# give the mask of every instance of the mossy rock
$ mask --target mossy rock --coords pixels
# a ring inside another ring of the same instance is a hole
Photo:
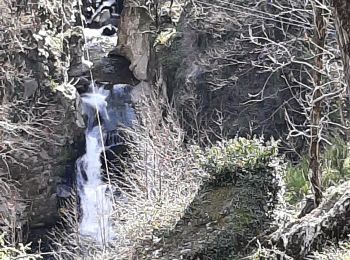
[[[232,259],[228,256],[238,254],[247,244],[250,240],[271,225],[274,216],[273,212],[280,202],[281,184],[282,186],[280,175],[284,169],[284,162],[278,155],[277,142],[264,143],[262,139],[254,139],[250,140],[237,138],[229,141],[223,141],[203,151],[198,150],[198,159],[202,167],[210,173],[211,178],[204,182],[193,201],[186,210],[185,214],[173,230],[156,245],[158,256],[152,255],[153,259]]]

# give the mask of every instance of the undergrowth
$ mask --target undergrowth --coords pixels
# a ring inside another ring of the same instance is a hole
[[[6,233],[0,233],[0,260],[21,259],[27,260],[31,260],[42,259],[42,257],[38,254],[31,254],[30,252],[31,248],[30,247],[30,243],[25,245],[21,243],[19,243],[15,246],[13,246],[9,245],[5,239],[5,237]]]
[[[335,138],[332,142],[332,145],[328,147],[322,152],[321,157],[322,184],[324,189],[350,179],[350,147],[348,143],[339,138]],[[286,189],[286,201],[291,204],[295,204],[304,198],[310,191],[310,184],[308,180],[308,176],[309,168],[308,159],[305,155],[297,164],[288,163],[287,169],[285,177]]]

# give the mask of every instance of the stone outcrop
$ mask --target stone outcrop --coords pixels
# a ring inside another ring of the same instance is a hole
[[[218,149],[214,148],[204,157],[205,163],[204,168],[211,174],[211,178],[202,185],[191,204],[187,207],[183,216],[171,231],[157,231],[153,234],[159,238],[145,245],[140,251],[140,259],[237,259],[233,257],[242,254],[249,241],[265,230],[274,226],[275,212],[282,205],[281,194],[282,184],[280,175],[283,171],[283,163],[269,147],[258,148],[250,143],[240,139],[225,144]],[[242,152],[239,147],[242,140],[247,150]],[[264,154],[260,159],[255,149],[261,149],[259,153]],[[255,158],[251,157],[254,153]]]
[[[163,67],[160,63],[160,57],[158,56],[159,46],[168,45],[171,41],[176,32],[175,28],[180,18],[185,0],[175,1],[170,10],[171,1],[162,1],[158,3],[149,2],[145,3],[142,1],[125,0],[123,11],[121,15],[118,31],[118,45],[110,54],[125,57],[130,61],[129,69],[140,83],[135,87],[134,92],[146,94],[151,90],[157,89],[161,91],[163,96],[167,97],[167,84],[165,78]]]
[[[118,32],[118,46],[116,50],[117,53],[128,58],[131,62],[129,68],[137,79],[141,81],[149,81],[148,74],[151,52],[152,37],[153,32],[151,26],[154,22],[154,21],[145,7],[134,5],[130,3],[126,3],[121,18],[121,25]]]
[[[90,69],[93,76],[93,80],[97,82],[112,84],[127,84],[134,85],[138,83],[138,80],[136,79],[128,68],[130,64],[129,60],[122,56],[111,53],[116,47],[118,40],[118,36],[115,34],[108,36],[103,35],[104,28],[108,28],[108,26],[97,29],[85,28],[83,32],[87,41],[85,45],[89,52],[89,59],[83,55],[82,51],[78,49],[73,55],[74,59],[70,66],[69,73],[69,77],[79,79],[78,83],[75,87],[78,89],[85,89],[90,83],[91,78]]]
[[[265,238],[265,246],[269,247],[274,246],[294,259],[304,259],[308,254],[314,250],[322,248],[326,241],[338,241],[347,237],[350,232],[349,228],[350,224],[350,182],[348,181],[336,187],[333,187],[328,190],[321,205],[302,218],[288,222],[271,235]]]
[[[76,22],[74,12],[75,1],[68,2],[64,7],[54,1],[49,1],[44,5],[32,3],[28,6],[16,5],[3,7],[6,14],[2,19],[0,26],[7,33],[2,34],[1,49],[7,49],[7,55],[1,55],[0,62],[5,74],[1,74],[0,116],[1,120],[0,126],[1,144],[0,178],[15,185],[19,193],[16,205],[23,211],[20,218],[16,218],[16,228],[23,229],[23,233],[36,228],[45,228],[54,224],[58,218],[57,197],[56,185],[60,183],[72,184],[73,177],[71,172],[67,174],[66,168],[78,154],[78,149],[72,145],[79,140],[83,133],[76,123],[77,115],[76,99],[78,95],[76,90],[68,78],[67,71],[70,65],[70,47],[70,42],[80,38],[78,30],[74,29],[72,25]],[[15,16],[19,16],[17,20],[13,22]],[[62,23],[62,16],[66,18]],[[26,222],[28,226],[24,229]]]

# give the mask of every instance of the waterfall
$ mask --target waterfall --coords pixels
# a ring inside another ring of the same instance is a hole
[[[100,156],[104,148],[104,137],[101,138],[101,131],[103,131],[102,136],[106,136],[101,125],[94,126],[96,115],[96,106],[98,109],[100,118],[106,122],[110,119],[107,112],[107,103],[106,99],[109,92],[102,88],[96,89],[93,85],[90,92],[82,96],[83,108],[83,114],[86,114],[88,118],[88,125],[85,132],[86,144],[86,153],[76,161],[77,179],[78,193],[80,197],[80,203],[82,211],[82,217],[79,228],[81,236],[87,236],[99,242],[104,243],[112,238],[113,234],[111,225],[109,218],[112,212],[112,195],[106,184],[101,179],[101,163]]]
[[[135,116],[135,112],[131,105],[130,86],[123,84],[118,84],[113,86],[112,90],[107,90],[102,87],[97,88],[94,84],[91,84],[89,92],[82,95],[82,113],[87,116],[87,127],[85,132],[86,144],[86,153],[76,161],[77,184],[82,212],[82,217],[79,228],[80,234],[98,241],[103,244],[117,235],[113,233],[110,218],[113,209],[112,200],[113,192],[101,178],[101,154],[104,149],[111,149],[123,143],[119,136],[118,127],[132,127]],[[97,106],[99,119],[102,126],[98,126],[96,108]]]
[[[91,238],[104,244],[114,237],[110,217],[113,210],[113,190],[102,179],[102,171],[101,152],[106,156],[105,150],[112,149],[123,143],[119,134],[118,127],[131,127],[135,116],[131,103],[130,86],[125,84],[112,85],[120,80],[115,80],[116,72],[115,61],[106,54],[115,49],[118,39],[117,33],[120,16],[123,6],[123,0],[102,0],[95,3],[89,2],[84,3],[85,13],[90,17],[85,17],[87,27],[83,31],[86,41],[84,47],[88,54],[88,60],[85,60],[85,54],[82,58],[82,64],[89,68],[89,73],[85,76],[93,81],[103,82],[113,89],[108,90],[103,87],[96,87],[95,82],[91,83],[89,92],[82,95],[82,113],[87,116],[87,124],[85,133],[86,143],[86,153],[76,161],[77,188],[80,199],[82,214],[79,229],[81,235]],[[81,69],[78,67],[79,74]]]

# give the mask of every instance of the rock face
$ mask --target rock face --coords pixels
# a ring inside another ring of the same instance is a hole
[[[251,24],[261,25],[261,21],[244,15],[234,15],[224,9],[215,9],[210,7],[212,3],[208,0],[198,3],[183,1],[174,2],[170,10],[171,1],[161,1],[157,4],[151,5],[146,5],[141,1],[125,1],[125,6],[121,16],[121,21],[118,33],[119,38],[118,47],[112,52],[124,56],[131,62],[130,69],[138,80],[148,82],[149,85],[160,89],[177,108],[185,122],[184,126],[190,135],[195,134],[191,126],[198,123],[203,129],[215,129],[216,125],[212,121],[218,118],[217,111],[221,111],[223,132],[227,135],[234,137],[237,133],[244,134],[263,134],[280,138],[288,129],[284,119],[285,115],[282,107],[287,103],[292,107],[298,105],[291,100],[291,95],[280,73],[263,72],[259,67],[253,64],[259,63],[260,56],[252,50],[254,46],[246,39],[241,39],[248,31],[247,19],[251,19]],[[248,1],[241,0],[242,4],[249,5]],[[295,117],[296,122],[300,119]],[[197,118],[192,117],[197,114]]]
[[[73,10],[76,1],[72,1],[65,6],[49,1],[48,6],[36,4],[25,7],[21,5],[6,9],[5,14],[0,24],[1,28],[6,27],[6,34],[2,35],[1,49],[6,49],[11,46],[7,55],[0,55],[1,65],[6,74],[1,76],[0,115],[1,121],[0,126],[1,146],[0,178],[13,183],[19,191],[16,205],[23,211],[22,218],[16,218],[16,228],[21,229],[27,222],[30,229],[47,227],[54,224],[58,217],[57,199],[58,201],[56,186],[60,183],[72,184],[73,175],[66,178],[66,166],[71,163],[71,159],[77,156],[77,149],[71,144],[78,142],[83,132],[76,124],[77,109],[76,104],[77,92],[68,80],[67,70],[70,64],[69,42],[74,38],[79,38],[76,30],[70,25],[75,23]],[[20,19],[16,20],[14,24],[5,24],[15,16],[20,13]],[[63,23],[61,18],[64,12],[67,18]],[[23,233],[28,232],[23,229]]]
[[[148,73],[151,54],[152,34],[151,26],[154,22],[146,8],[126,2],[121,18],[121,25],[118,34],[119,37],[118,46],[116,50],[117,53],[126,57],[131,61],[130,69],[138,80],[143,81],[149,81]]]
[[[81,51],[74,53],[74,60],[70,66],[69,75],[71,77],[80,79],[76,87],[78,88],[83,88],[89,85],[91,80],[90,67],[94,80],[98,82],[107,82],[110,84],[129,84],[134,85],[138,83],[138,80],[136,79],[128,68],[130,63],[125,57],[111,53],[116,47],[118,40],[116,33],[107,36],[102,34],[106,29],[113,28],[108,25],[97,29],[85,28],[83,32],[85,35],[87,43],[85,45],[89,52],[89,59],[86,58]]]
[[[326,192],[324,200],[321,205],[302,218],[289,222],[282,226],[265,240],[267,246],[273,245],[286,254],[294,259],[303,259],[313,250],[322,248],[326,241],[332,240],[339,241],[339,240],[347,237],[350,232],[349,228],[350,210],[350,194],[349,190],[350,186],[350,182],[348,181],[336,187],[332,187]]]
[[[249,31],[249,26],[260,26],[262,22],[246,15],[228,11],[230,8],[223,3],[215,2],[216,6],[223,6],[223,8],[214,8],[214,1],[206,0],[190,2],[185,6],[175,32],[171,37],[171,43],[159,46],[157,54],[163,70],[164,80],[167,85],[167,93],[169,97],[184,117],[189,134],[193,133],[191,128],[195,121],[205,129],[217,129],[212,120],[218,119],[216,111],[221,111],[222,126],[226,135],[233,136],[240,134],[254,133],[259,134],[263,133],[269,136],[280,137],[287,129],[284,119],[284,110],[279,110],[286,100],[290,100],[290,95],[280,74],[261,71],[255,64],[261,59],[258,51],[254,53],[254,46],[244,37]],[[251,2],[242,0],[238,2],[244,6],[255,5]],[[192,117],[196,114],[197,118]]]

